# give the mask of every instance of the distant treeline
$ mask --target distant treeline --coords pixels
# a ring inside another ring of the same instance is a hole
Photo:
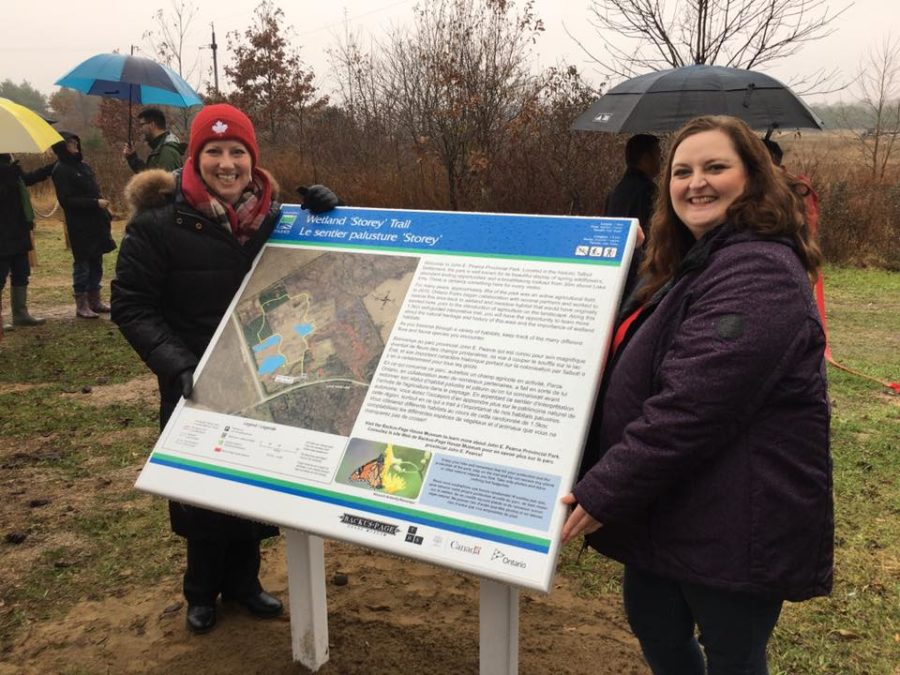
[[[874,110],[869,106],[859,103],[838,103],[825,105],[815,105],[809,106],[823,121],[827,129],[868,129],[874,127],[876,119]]]

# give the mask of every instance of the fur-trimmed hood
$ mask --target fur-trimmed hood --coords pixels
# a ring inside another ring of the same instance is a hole
[[[129,218],[133,217],[135,213],[163,206],[173,201],[177,185],[178,172],[171,172],[161,169],[150,169],[134,175],[126,185],[124,192],[125,200],[129,210]],[[272,201],[277,202],[279,194],[279,186],[272,175],[263,168],[258,170],[267,177],[272,187]]]

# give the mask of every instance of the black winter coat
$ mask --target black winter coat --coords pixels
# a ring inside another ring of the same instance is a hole
[[[154,169],[135,175],[126,188],[126,196],[134,211],[122,241],[112,287],[112,318],[131,345],[157,377],[161,396],[160,429],[165,426],[181,395],[178,375],[185,370],[196,367],[235,294],[277,221],[278,205],[273,203],[270,213],[254,236],[243,246],[220,225],[207,219],[185,201],[180,190],[180,173]],[[244,519],[170,501],[170,518],[173,531],[182,536],[207,540],[260,539],[278,534],[277,528]]]
[[[26,253],[32,249],[30,232],[33,228],[33,222],[27,219],[22,204],[22,197],[19,182],[20,178],[26,185],[32,185],[49,177],[53,167],[52,164],[28,173],[22,172],[17,164],[0,164],[0,256],[5,257]]]
[[[609,217],[632,218],[637,218],[646,238],[649,234],[650,218],[652,217],[657,191],[655,182],[641,171],[635,168],[627,168],[619,182],[608,196],[605,207],[604,215]],[[627,299],[635,288],[638,280],[638,270],[643,258],[643,247],[636,247],[633,256],[626,279],[622,297]]]
[[[73,255],[76,259],[89,258],[109,252],[117,248],[111,236],[111,217],[108,211],[97,204],[102,195],[101,191],[92,168],[84,162],[71,156],[65,157],[60,159],[53,168],[52,177],[58,200],[63,210],[70,243]]]

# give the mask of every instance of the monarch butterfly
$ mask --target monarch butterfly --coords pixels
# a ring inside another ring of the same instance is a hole
[[[384,465],[384,455],[382,454],[376,458],[359,467],[351,474],[350,479],[352,481],[366,482],[374,489],[379,489],[383,487],[382,478],[382,472]]]

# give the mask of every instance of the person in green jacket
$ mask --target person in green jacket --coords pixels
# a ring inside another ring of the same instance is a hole
[[[146,108],[137,116],[143,138],[150,148],[150,152],[145,162],[139,158],[135,149],[130,142],[123,147],[123,155],[134,173],[138,173],[147,169],[156,168],[172,171],[182,167],[186,144],[181,142],[176,135],[168,130],[164,113],[159,108]]]

